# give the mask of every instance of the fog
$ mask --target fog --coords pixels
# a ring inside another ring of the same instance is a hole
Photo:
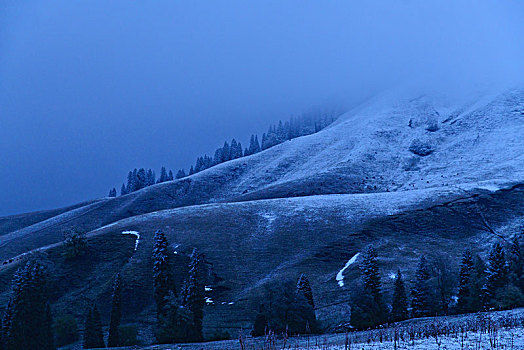
[[[268,124],[315,107],[349,108],[377,92],[404,84],[459,93],[480,85],[513,85],[521,83],[524,70],[524,3],[515,1],[220,1],[18,1],[6,0],[0,6],[0,213],[4,215],[62,206],[106,195],[111,187],[119,188],[129,170],[136,167],[160,168],[163,164],[172,169],[189,168],[197,155],[210,154],[227,139],[234,137],[245,146],[250,134],[265,132]]]

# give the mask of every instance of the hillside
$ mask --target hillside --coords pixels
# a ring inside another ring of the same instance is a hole
[[[296,278],[300,272],[308,273],[317,301],[317,315],[325,326],[334,326],[347,318],[348,290],[357,274],[356,265],[347,262],[371,242],[377,247],[385,282],[391,283],[389,276],[399,266],[410,276],[418,256],[442,253],[456,258],[467,245],[482,252],[499,237],[510,237],[523,231],[524,165],[524,90],[513,90],[498,94],[471,98],[459,103],[428,96],[406,99],[390,94],[378,97],[344,114],[334,124],[315,134],[294,139],[256,154],[224,163],[183,179],[158,184],[121,197],[105,198],[56,211],[0,218],[0,259],[6,261],[0,270],[0,303],[6,305],[11,277],[25,253],[38,251],[48,262],[56,276],[54,292],[55,309],[68,311],[80,317],[89,303],[95,300],[107,306],[112,276],[121,269],[125,282],[126,320],[153,323],[150,256],[153,233],[161,228],[168,236],[181,277],[190,252],[194,246],[204,253],[210,270],[208,285],[211,289],[204,323],[207,335],[219,330],[250,326],[257,298],[266,283],[275,279]],[[73,264],[64,260],[60,253],[63,231],[73,227],[89,232],[90,253]],[[135,236],[121,233],[129,230],[139,232],[140,238],[135,252]]]

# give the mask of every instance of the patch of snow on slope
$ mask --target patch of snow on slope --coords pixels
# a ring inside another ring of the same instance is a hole
[[[344,278],[343,274],[346,269],[354,263],[360,254],[361,253],[356,253],[352,258],[348,260],[344,267],[337,273],[336,278],[337,281],[340,287],[343,287],[344,285]]]
[[[135,241],[135,245],[134,250],[136,251],[140,240],[140,236],[138,231],[123,231],[122,234],[127,235],[134,235],[136,237]]]
[[[205,300],[206,303],[208,304],[212,304],[214,303],[212,299],[210,297],[206,297]]]

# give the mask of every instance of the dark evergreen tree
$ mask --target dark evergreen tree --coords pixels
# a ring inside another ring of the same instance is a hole
[[[466,249],[463,255],[460,266],[459,285],[458,293],[457,308],[458,312],[465,313],[471,312],[475,311],[472,304],[472,281],[474,270],[474,265],[473,256],[470,250]]]
[[[193,330],[193,321],[194,317],[188,309],[179,305],[179,303],[172,291],[166,298],[166,304],[165,302],[163,313],[158,316],[158,325],[155,336],[158,344],[164,344],[182,342],[186,342],[188,336]]]
[[[85,324],[83,342],[83,349],[100,348],[105,348],[105,343],[104,343],[102,327],[100,314],[95,303],[88,311]]]
[[[483,304],[484,300],[483,295],[483,288],[485,284],[486,280],[486,275],[485,273],[486,269],[486,265],[482,259],[479,255],[475,255],[474,260],[473,258],[474,264],[473,275],[471,279],[471,292],[470,296],[471,304],[471,309],[474,313],[483,309]]]
[[[420,317],[429,316],[434,313],[434,309],[432,301],[435,298],[431,291],[430,281],[431,277],[431,270],[426,258],[422,256],[419,262],[416,273],[414,285],[411,292],[412,296],[412,311],[414,317]]]
[[[297,293],[296,284],[292,282],[277,282],[267,288],[262,303],[259,308],[258,313],[254,321],[253,334],[257,336],[263,335],[267,324],[267,329],[279,334],[285,332],[290,335],[297,334],[304,334],[314,332],[317,330],[316,320],[314,310],[302,293]]]
[[[117,193],[116,188],[114,188],[109,191],[109,195],[107,196],[112,197],[116,197],[117,195]]]
[[[493,247],[489,255],[486,271],[486,282],[483,288],[484,296],[484,306],[489,307],[498,307],[497,298],[497,294],[507,285],[508,277],[505,254],[503,247],[500,243],[496,243]]]
[[[359,328],[364,328],[373,327],[387,322],[387,311],[382,298],[381,283],[378,265],[378,254],[372,245],[368,246],[363,255],[363,259],[360,265],[362,285],[360,290],[353,290],[351,309],[351,322],[354,327]]]
[[[190,312],[193,318],[191,327],[189,327],[187,335],[187,341],[198,342],[203,340],[202,329],[203,315],[203,311],[205,303],[205,288],[204,284],[205,274],[203,262],[203,256],[194,249],[191,256],[188,274],[183,290],[182,301],[183,306]]]
[[[128,172],[126,190],[126,195],[135,191],[136,173],[136,168],[135,171],[130,171]]]
[[[186,177],[185,171],[182,169],[178,170],[178,171],[176,175],[176,179],[180,179]]]
[[[50,306],[47,302],[46,308],[44,325],[41,331],[42,332],[41,336],[44,341],[42,345],[42,349],[45,350],[49,350],[56,349],[54,340],[53,325],[53,319]]]
[[[42,349],[47,350],[53,348],[53,337],[50,322],[51,322],[50,313],[48,302],[48,291],[47,280],[43,265],[36,261],[30,261],[23,268],[19,269],[14,278],[13,294],[5,319],[5,336],[4,340],[7,350],[24,349]]]
[[[223,146],[222,149],[222,156],[223,162],[229,161],[231,158],[231,150],[229,145],[227,141],[225,141]]]
[[[398,269],[394,284],[394,289],[392,305],[391,314],[391,321],[396,322],[401,321],[407,319],[409,315],[408,312],[408,300],[405,286],[400,269]]]
[[[168,177],[168,181],[173,181],[174,179],[173,171],[171,170],[169,170]]]
[[[151,169],[148,169],[146,173],[145,185],[143,186],[145,187],[153,185],[156,183],[156,176],[155,172]]]
[[[189,171],[189,175],[193,175],[195,172],[193,166],[191,166]]]
[[[509,258],[509,278],[511,283],[518,288],[524,294],[524,259],[522,246],[517,236],[516,235],[511,243]]]
[[[120,346],[119,331],[120,324],[122,316],[122,290],[120,274],[117,274],[113,285],[112,304],[111,312],[110,317],[110,321],[108,343],[108,347],[115,347]]]
[[[165,306],[167,302],[167,298],[171,293],[175,294],[174,288],[173,277],[171,269],[170,256],[168,250],[168,242],[166,236],[162,231],[158,230],[155,234],[154,239],[154,246],[152,254],[153,264],[153,275],[155,299],[157,306],[157,315],[160,315],[164,313]]]
[[[165,182],[169,180],[169,177],[166,168],[163,166],[162,166],[159,179],[158,178],[158,183],[160,183]]]
[[[433,273],[434,275],[433,282],[435,293],[434,292],[435,298],[432,303],[435,311],[437,315],[449,315],[449,308],[456,289],[456,282],[457,278],[455,270],[453,268],[453,263],[446,254],[440,253],[435,256],[432,260]]]
[[[314,301],[312,290],[308,279],[306,275],[302,273],[297,283],[297,291],[303,294],[306,299],[313,309],[314,309],[315,306]]]
[[[125,195],[127,194],[127,190],[125,185],[123,183],[120,191],[121,196]]]

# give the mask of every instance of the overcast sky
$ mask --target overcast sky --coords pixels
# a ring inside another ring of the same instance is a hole
[[[24,1],[2,0],[0,4],[0,216],[62,206],[106,195],[111,186],[119,187],[130,168],[166,166],[174,170],[189,166],[197,155],[210,154],[226,139],[238,138],[244,145],[251,133],[263,133],[268,124],[317,106],[349,107],[377,91],[409,81],[459,90],[478,83],[490,81],[513,83],[522,77],[524,61],[524,1],[306,1],[106,1]]]

